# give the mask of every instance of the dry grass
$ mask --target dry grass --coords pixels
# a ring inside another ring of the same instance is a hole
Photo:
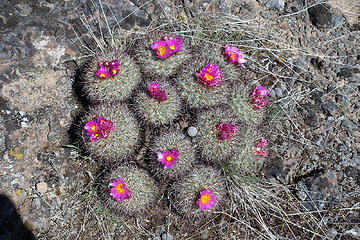
[[[358,204],[351,205],[345,202],[331,208],[307,210],[295,194],[297,186],[284,184],[267,182],[259,177],[234,174],[226,179],[232,198],[232,203],[226,211],[219,213],[215,219],[192,231],[187,231],[187,223],[170,211],[167,212],[168,217],[162,226],[144,227],[148,224],[142,219],[125,219],[110,212],[102,206],[96,194],[95,171],[89,171],[87,184],[79,183],[75,186],[57,215],[53,216],[53,220],[59,227],[50,234],[56,235],[56,239],[145,239],[159,235],[159,228],[168,231],[178,239],[196,239],[207,236],[211,239],[328,239],[330,228],[335,226],[328,221],[336,215],[338,219],[343,219],[360,209]],[[93,8],[99,12],[98,18],[81,17],[83,24],[95,43],[94,49],[85,44],[81,45],[89,55],[93,54],[98,50],[103,50],[107,43],[111,46],[118,44],[117,36],[140,36],[152,31],[171,28],[176,35],[189,39],[195,44],[200,41],[206,42],[210,45],[221,46],[226,42],[242,49],[249,60],[247,70],[252,77],[251,84],[265,84],[270,88],[284,86],[290,81],[296,83],[284,98],[273,102],[275,110],[268,119],[268,128],[270,136],[283,138],[289,143],[296,144],[302,148],[319,149],[312,137],[303,133],[304,123],[297,118],[297,109],[303,109],[302,104],[316,88],[302,87],[310,85],[308,76],[309,72],[305,69],[301,74],[293,70],[293,63],[288,59],[292,56],[307,57],[319,57],[335,63],[335,58],[327,55],[312,46],[303,46],[289,42],[286,38],[287,30],[281,29],[277,23],[258,19],[243,21],[239,17],[230,15],[208,15],[204,17],[190,18],[185,19],[174,14],[164,11],[165,20],[158,26],[151,24],[148,28],[138,32],[119,29],[120,22],[126,19],[116,19],[117,24],[110,27],[108,17],[115,17],[110,9],[105,9],[100,0]],[[86,172],[89,160],[79,163],[81,171]],[[106,26],[107,32],[98,31],[91,26]],[[339,226],[338,231],[345,231],[354,225]],[[345,199],[350,203],[356,199],[355,194]],[[129,40],[121,39],[122,44]],[[341,7],[342,2],[335,2]],[[272,25],[275,29],[268,29]]]

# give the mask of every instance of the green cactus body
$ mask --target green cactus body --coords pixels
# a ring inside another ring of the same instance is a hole
[[[97,54],[88,64],[88,67],[84,69],[84,82],[85,80],[84,89],[90,100],[95,101],[123,101],[128,99],[141,80],[141,74],[139,68],[131,58],[122,50],[114,50],[110,49],[105,52]],[[120,66],[118,75],[113,77],[109,77],[105,79],[100,79],[96,74],[100,61],[112,61],[116,59],[118,59]]]
[[[169,38],[176,37],[161,31],[160,33],[155,33],[149,34],[134,47],[134,52],[135,58],[138,63],[141,67],[141,69],[145,76],[151,76],[155,74],[167,78],[173,76],[182,68],[185,63],[191,56],[191,52],[190,45],[184,42],[180,52],[176,53],[169,57],[165,59],[161,59],[156,55],[156,51],[151,48],[151,45],[157,40],[162,40],[164,36],[168,35]]]
[[[179,179],[171,185],[169,193],[170,197],[170,203],[178,213],[195,222],[192,223],[200,223],[214,217],[214,212],[223,210],[227,204],[227,193],[224,178],[218,169],[210,167],[198,166],[185,177]],[[200,191],[205,189],[212,190],[216,196],[216,201],[213,208],[204,210],[200,209],[197,202],[200,197]]]
[[[198,117],[197,121],[198,121],[197,125],[198,133],[196,139],[201,149],[201,156],[211,163],[219,165],[225,163],[234,155],[238,154],[243,146],[244,137],[248,127],[245,123],[239,121],[229,107],[224,106],[218,107],[208,109],[201,112]],[[222,122],[235,124],[237,131],[233,137],[228,139],[222,140],[218,139],[218,133],[217,126]]]
[[[150,124],[157,127],[169,124],[175,119],[177,118],[180,113],[182,106],[182,101],[179,95],[174,87],[167,82],[163,80],[158,80],[154,79],[155,82],[160,83],[161,89],[165,91],[167,98],[165,101],[159,101],[152,97],[147,87],[152,81],[147,81],[145,85],[138,92],[134,98],[134,102],[136,110],[139,116],[146,124]]]
[[[140,146],[140,128],[136,119],[125,104],[113,103],[104,103],[95,106],[90,109],[88,113],[85,114],[83,122],[84,127],[89,120],[96,120],[97,116],[102,116],[112,121],[114,125],[114,129],[107,138],[102,138],[95,142],[91,142],[90,139],[85,130],[83,130],[83,134],[84,144],[88,152],[94,157],[109,162],[116,160],[123,160],[134,153]]]
[[[120,214],[124,214],[132,218],[134,215],[147,214],[152,211],[156,209],[156,203],[160,196],[160,190],[157,183],[155,181],[145,170],[136,167],[132,165],[123,165],[112,171],[109,171],[103,178],[99,187],[100,196],[103,201],[108,208]],[[110,195],[111,191],[111,186],[108,184],[118,178],[119,179],[123,178],[126,188],[131,192],[131,197],[119,202]]]
[[[191,108],[198,108],[214,106],[223,103],[227,103],[230,101],[230,97],[232,89],[232,84],[239,79],[240,75],[239,69],[229,64],[224,59],[219,57],[215,58],[210,58],[207,53],[203,51],[200,47],[199,50],[202,54],[199,53],[185,65],[180,74],[176,77],[175,82],[180,86],[181,90],[181,95],[187,102]],[[202,68],[206,65],[211,63],[216,64],[222,73],[222,81],[220,85],[212,87],[207,87],[197,81],[196,73],[200,72]]]
[[[150,154],[148,162],[152,173],[154,174],[154,176],[164,181],[173,180],[182,177],[193,168],[195,160],[195,151],[193,146],[189,139],[186,138],[181,132],[172,130],[164,130],[160,135],[160,136],[155,138],[153,143],[150,147]],[[176,162],[171,168],[164,168],[164,165],[158,161],[157,153],[176,148],[178,150],[179,154],[178,160]]]

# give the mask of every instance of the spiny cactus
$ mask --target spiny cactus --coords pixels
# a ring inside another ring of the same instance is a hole
[[[171,86],[167,81],[160,79],[154,78],[150,80],[147,80],[143,86],[138,91],[133,99],[135,107],[135,111],[138,113],[139,117],[143,120],[145,124],[150,124],[157,127],[164,125],[170,124],[173,120],[177,118],[180,113],[182,106],[182,101],[175,87]],[[151,88],[151,83],[159,84],[160,90],[155,91],[164,91],[166,99],[164,100],[159,100],[156,96],[152,96],[151,90],[154,92]]]
[[[244,122],[238,120],[236,116],[229,107],[225,106],[216,106],[218,107],[211,108],[204,110],[199,113],[196,126],[199,131],[195,138],[199,145],[201,149],[201,153],[202,157],[211,163],[219,165],[227,162],[231,156],[238,154],[243,146],[244,137],[248,127]],[[232,136],[226,137],[222,137],[221,134],[222,130],[218,127],[222,123],[228,124],[232,124],[236,127],[236,131]]]
[[[193,168],[195,161],[195,150],[190,140],[185,137],[183,133],[173,129],[166,129],[161,132],[159,136],[155,138],[149,150],[149,158],[148,163],[152,172],[156,178],[163,179],[161,180],[166,181],[176,179],[180,177],[184,177],[188,171],[189,171]],[[176,149],[178,151],[178,155],[175,160],[173,164],[170,163],[171,168],[166,166],[158,160],[160,158],[158,154],[172,149]]]
[[[84,144],[86,149],[94,158],[103,160],[106,162],[110,162],[116,160],[123,160],[135,153],[140,146],[140,135],[141,133],[139,125],[136,119],[126,105],[118,103],[103,103],[92,107],[90,109],[83,118],[83,127],[90,121],[96,121],[97,118],[101,116],[112,121],[113,123],[113,131],[109,133],[107,137],[99,139],[95,141],[91,141],[88,133],[84,129],[82,135]]]
[[[84,90],[91,101],[113,101],[117,100],[122,101],[130,97],[133,91],[141,80],[141,74],[139,68],[126,52],[124,49],[109,49],[104,52],[99,52],[88,62],[87,66],[84,70]],[[117,68],[118,72],[115,76],[111,76],[111,74],[107,77],[108,73],[105,71],[103,79],[97,75],[100,67],[99,64],[104,65],[106,61],[110,63],[115,60],[117,60],[119,65]]]
[[[157,201],[160,197],[160,190],[155,180],[144,170],[140,169],[133,165],[129,164],[125,164],[115,169],[108,171],[105,176],[101,179],[99,187],[99,195],[108,208],[120,214],[126,215],[130,217],[137,216],[144,216],[143,214],[149,215],[151,211],[157,210]],[[116,195],[122,195],[124,196],[122,198]],[[120,187],[118,183],[121,183]]]
[[[164,40],[164,37],[168,37],[170,39],[176,37],[174,34],[170,34],[165,32],[156,32],[149,34],[141,39],[133,49],[134,58],[141,67],[141,69],[145,76],[151,76],[155,74],[164,77],[169,77],[174,76],[185,63],[191,56],[191,48],[187,41],[182,43],[181,53],[180,51],[166,58],[160,58],[156,55],[156,51],[150,47],[157,41]]]
[[[169,194],[171,206],[180,214],[189,219],[195,224],[200,223],[214,217],[214,213],[223,210],[227,205],[227,195],[224,177],[219,170],[215,169],[215,168],[199,165],[190,173],[186,177],[180,178],[172,184],[169,190]],[[202,199],[206,201],[201,202],[201,193],[205,190],[212,191],[212,194],[208,194],[211,196],[215,195],[217,197],[212,197],[211,202],[210,199]],[[204,208],[203,204],[208,200],[209,206]]]
[[[190,60],[188,64],[186,64],[179,75],[175,78],[175,82],[181,87],[181,95],[187,102],[191,108],[198,108],[214,106],[222,103],[226,103],[230,101],[232,85],[232,83],[238,80],[241,76],[239,70],[225,61],[223,57],[211,58],[208,56],[207,52],[200,49],[196,56]],[[222,82],[215,86],[209,87],[198,81],[197,73],[201,72],[203,68],[210,64],[215,64],[221,73],[222,75]]]

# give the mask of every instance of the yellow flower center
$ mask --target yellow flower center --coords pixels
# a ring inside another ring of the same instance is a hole
[[[165,158],[165,159],[167,162],[171,162],[173,158],[171,155],[167,155]]]
[[[99,135],[97,132],[94,136],[94,139],[96,139],[100,136]]]
[[[202,195],[200,200],[202,204],[208,204],[210,202],[211,198],[209,194],[206,194]]]
[[[105,122],[105,120],[101,120],[100,123],[100,124],[104,124]]]
[[[105,78],[107,76],[103,73],[101,73],[100,76],[100,78]]]
[[[119,183],[115,188],[117,192],[121,194],[124,193],[125,189],[124,191],[123,184],[121,183]]]
[[[158,46],[159,53],[161,56],[165,55],[166,51],[166,48],[164,46],[160,46],[159,48]]]
[[[91,131],[95,132],[96,130],[96,125],[93,125],[90,127]]]
[[[235,60],[235,54],[232,52],[230,52],[230,58],[233,60]]]
[[[117,74],[118,70],[117,69],[113,69],[112,71],[114,75]]]
[[[207,73],[206,72],[204,76],[205,80],[206,81],[210,81],[214,78],[213,77],[211,74]]]
[[[169,47],[171,50],[175,50],[175,45],[169,45]]]

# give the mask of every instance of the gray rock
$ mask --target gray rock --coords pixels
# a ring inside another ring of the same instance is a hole
[[[332,122],[335,120],[334,117],[330,116],[327,118],[327,121]]]
[[[301,74],[305,72],[305,70],[306,72],[308,67],[306,61],[300,58],[299,58],[295,60],[294,61],[294,65],[293,70],[298,73]]]
[[[172,235],[170,233],[166,233],[166,232],[161,235],[161,240],[173,240],[174,239]]]
[[[261,0],[259,1],[263,3],[263,4],[270,9],[276,10],[278,11],[282,11],[284,7],[284,0]]]
[[[326,4],[318,4],[308,9],[308,13],[311,21],[313,25],[314,25],[321,28],[330,28],[335,26],[333,25],[335,25],[330,6]]]
[[[349,131],[347,132],[352,132],[353,130],[358,131],[359,129],[359,127],[353,122],[349,120],[345,119],[343,120],[342,121],[340,127],[344,130]]]
[[[197,135],[198,131],[195,127],[191,126],[190,126],[187,131],[187,134],[191,137],[193,137]]]
[[[331,99],[328,99],[328,101],[324,103],[321,104],[322,109],[326,112],[331,115],[334,115],[337,111],[338,110],[337,107],[336,103]]]
[[[352,68],[347,67],[343,67],[343,69],[342,67],[338,73],[338,75],[339,77],[348,78],[352,77],[353,73]]]
[[[276,88],[274,89],[277,97],[279,98],[283,97],[283,92],[281,88]]]

